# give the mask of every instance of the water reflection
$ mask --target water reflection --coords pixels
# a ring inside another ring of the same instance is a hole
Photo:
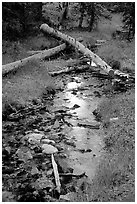
[[[87,124],[92,124],[96,122],[96,121],[93,114],[92,115],[93,110],[97,108],[100,99],[99,99],[95,97],[94,96],[91,85],[89,88],[87,82],[84,81],[84,79],[77,77],[73,77],[71,82],[68,83],[65,90],[62,93],[58,94],[58,100],[56,97],[56,105],[62,105],[68,108],[68,112],[72,114],[71,118],[66,117],[65,120],[72,125],[68,132],[66,128],[64,129],[66,136],[67,139],[74,142],[75,143],[75,147],[68,145],[68,153],[69,157],[68,161],[70,166],[74,169],[74,174],[79,172],[80,170],[82,174],[85,171],[90,180],[93,178],[100,158],[103,145],[102,139],[101,138],[98,133],[98,130],[78,126],[78,122],[84,123]],[[81,87],[86,87],[86,89],[81,89]],[[85,96],[86,93],[86,98]]]

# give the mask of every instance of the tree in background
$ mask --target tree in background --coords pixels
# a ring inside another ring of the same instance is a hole
[[[106,6],[108,6],[104,3],[91,2],[89,3],[88,1],[87,6],[87,11],[88,19],[89,31],[92,31],[94,26],[94,24],[95,26],[101,17],[102,19],[102,17],[110,20],[111,18],[110,12],[108,10]]]
[[[124,3],[123,8],[123,17],[124,29],[125,27],[128,31],[128,40],[130,40],[134,38],[135,32],[135,2],[126,2],[128,3]]]
[[[80,15],[79,22],[79,28],[82,28],[82,24],[85,17],[87,19],[89,31],[92,31],[94,26],[95,25],[96,25],[98,21],[101,17],[106,17],[104,18],[110,19],[110,13],[107,8],[105,4],[105,3],[89,2],[80,2],[79,5],[79,11]]]
[[[82,25],[85,13],[87,7],[86,3],[82,2],[80,2],[79,5],[80,9],[79,7],[80,16],[79,21],[79,26],[77,27],[82,28]]]
[[[12,40],[16,39],[17,37],[21,37],[25,36],[29,29],[31,24],[33,24],[33,23],[41,20],[42,18],[42,2],[20,2],[3,2],[2,5],[2,19],[3,33],[3,37],[5,37],[5,36],[11,39]]]
[[[134,38],[135,32],[135,2],[113,2],[113,7],[112,9],[112,4],[110,5],[113,12],[116,13],[121,13],[121,14],[123,17],[123,22],[124,26],[123,27],[128,33],[127,39],[130,41],[130,40]]]
[[[61,16],[59,20],[59,24],[62,28],[63,23],[66,22],[67,18],[68,18],[68,14],[69,2],[62,2],[62,6],[61,4],[59,4],[60,6],[62,15]]]

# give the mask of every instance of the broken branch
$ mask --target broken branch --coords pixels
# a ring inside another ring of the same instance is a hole
[[[54,72],[50,72],[48,73],[52,76],[56,76],[61,74],[65,74],[63,73],[67,74],[73,71],[80,71],[84,70],[89,69],[90,66],[88,65],[83,66],[85,65],[81,66],[83,67],[75,67],[77,66],[72,67],[68,67],[65,69]]]
[[[55,162],[53,154],[52,153],[51,157],[53,169],[55,178],[56,188],[59,194],[60,194],[61,183],[60,182],[58,170],[56,162]]]

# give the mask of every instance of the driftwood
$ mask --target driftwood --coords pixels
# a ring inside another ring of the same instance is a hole
[[[55,178],[56,188],[56,189],[60,195],[61,182],[60,184],[60,182],[58,170],[56,162],[55,162],[53,154],[52,153],[51,157],[53,169]]]
[[[42,24],[40,28],[43,33],[47,33],[51,35],[56,38],[59,38],[63,40],[73,46],[77,49],[87,57],[94,62],[101,68],[105,71],[112,77],[114,77],[114,70],[105,62],[97,55],[95,54],[87,48],[82,44],[76,40],[77,39],[71,37],[56,30],[50,27],[46,24]]]
[[[90,68],[90,69],[92,68],[88,65],[84,65],[81,67],[76,66],[72,67],[66,67],[65,69],[53,72],[49,72],[50,75],[52,76],[56,76],[61,74],[65,74],[63,73],[68,74],[73,71],[80,71],[85,70]]]
[[[45,57],[49,57],[65,49],[66,48],[66,44],[64,44],[66,43],[62,44],[54,48],[48,49],[50,50],[45,50],[35,55],[30,56],[26,58],[16,61],[12,63],[7,64],[2,66],[2,75],[4,75],[11,71],[18,69],[18,68],[23,66],[27,63],[34,60],[39,59],[44,59]]]

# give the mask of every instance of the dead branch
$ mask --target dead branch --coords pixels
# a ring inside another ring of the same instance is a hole
[[[56,162],[55,162],[53,154],[52,153],[51,157],[53,169],[55,178],[56,188],[59,194],[60,194],[61,183],[60,182],[58,170]]]
[[[89,65],[84,65],[86,66],[83,65],[82,67],[78,67],[76,66],[72,67],[68,67],[62,70],[57,71],[53,72],[49,72],[49,74],[52,76],[56,76],[61,74],[65,74],[63,73],[67,74],[73,71],[80,71],[85,70],[91,68]]]
[[[86,176],[85,171],[84,173],[77,175],[78,174],[68,173],[60,173],[59,176],[70,177],[72,177],[83,178],[81,177]]]

